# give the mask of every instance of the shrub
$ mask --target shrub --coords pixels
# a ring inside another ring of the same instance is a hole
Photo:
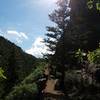
[[[97,49],[92,52],[89,52],[87,56],[90,63],[100,64],[100,48]]]
[[[36,98],[37,94],[37,87],[35,83],[31,84],[22,84],[18,86],[15,86],[13,91],[6,97],[6,100],[28,100],[29,99],[30,100],[34,100]]]
[[[28,76],[18,85],[13,88],[12,92],[9,93],[8,96],[6,96],[5,100],[37,100],[38,96],[38,88],[36,82],[41,75],[43,74],[43,70],[45,65],[45,63],[42,63],[38,64],[35,70]]]
[[[67,93],[72,93],[73,90],[75,93],[75,89],[80,88],[81,80],[81,75],[76,73],[76,71],[74,70],[72,71],[67,71],[65,77],[65,81],[64,79],[65,83],[65,88]]]

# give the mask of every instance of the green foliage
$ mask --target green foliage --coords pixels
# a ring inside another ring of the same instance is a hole
[[[7,75],[9,80],[9,78],[13,78],[14,76],[15,80],[15,82],[17,77],[18,79],[16,80],[20,81],[22,81],[31,71],[32,73],[32,69],[34,69],[36,58],[34,56],[26,54],[22,49],[6,39],[0,36],[0,66],[3,66],[4,71],[5,69],[6,77]]]
[[[98,0],[95,2],[95,0],[88,0],[87,5],[89,9],[94,9],[92,8],[96,7],[96,9],[100,11],[100,1]],[[94,3],[95,3],[95,4],[94,5]]]
[[[32,84],[22,84],[18,86],[15,86],[13,91],[6,97],[6,100],[28,100],[30,98],[33,98],[29,100],[35,99],[35,95],[37,94],[37,87],[35,83],[30,83]],[[32,97],[30,97],[30,96],[31,96]]]
[[[16,85],[14,84],[18,84],[35,69],[35,65],[36,59],[34,56],[27,54],[19,47],[17,46],[13,43],[9,41],[1,36],[0,37],[0,67],[2,67],[2,69],[0,69],[1,70],[0,73],[0,77],[1,77],[5,78],[1,80],[3,81],[0,82],[0,97],[3,97],[1,98],[0,99],[0,100],[5,97],[8,93],[12,91],[12,88]],[[7,80],[6,78],[7,76]]]
[[[65,78],[64,82],[65,80],[65,88],[67,93],[71,93],[75,90],[74,89],[80,88],[81,82],[81,73],[77,74],[77,71],[76,73],[77,70],[72,70],[74,71],[70,70],[68,71],[66,71]]]
[[[93,63],[100,64],[100,48],[97,49],[92,52],[89,52],[87,56],[90,63]]]
[[[100,3],[96,3],[96,7],[98,11],[99,10],[100,12]]]
[[[91,85],[86,81],[88,80],[84,80],[84,82],[81,76],[81,71],[79,70],[72,70],[74,71],[70,70],[66,72],[65,79],[65,86],[66,94],[69,96],[70,100],[99,100],[100,98],[100,86],[96,86],[96,84]]]
[[[88,57],[88,61],[91,63],[95,62],[94,61],[94,56],[95,56],[94,52],[89,52],[87,56]]]
[[[88,8],[91,9],[93,8],[93,0],[89,0],[87,3]]]
[[[33,82],[34,82],[41,76],[42,76],[44,69],[44,68],[46,64],[45,62],[40,62],[42,63],[37,64],[36,69],[27,77],[22,81],[22,83],[26,83],[27,84]]]
[[[70,34],[72,35],[71,38],[72,36],[71,40],[74,45],[72,46],[77,49],[80,48],[85,51],[87,52],[89,50],[95,50],[98,46],[98,44],[100,40],[100,34],[99,34],[100,32],[99,27],[100,19],[99,15],[100,16],[98,12],[95,8],[94,6],[93,9],[94,10],[91,10],[87,9],[87,4],[87,0],[70,0],[71,1],[70,6],[71,4],[71,23],[72,21],[70,28],[68,29],[72,31],[71,32]],[[88,0],[88,1],[93,2],[93,5],[95,5],[95,1],[97,4],[97,2],[99,3],[100,1],[98,0]],[[89,7],[92,8],[92,6]]]
[[[78,60],[79,63],[83,62],[83,56],[85,56],[87,54],[85,53],[80,49],[78,49],[78,50],[75,54],[75,56]]]
[[[5,75],[4,77],[4,71],[1,67],[0,70],[0,78],[7,79]]]
[[[44,62],[40,62],[42,63],[37,64],[36,69],[28,76],[18,85],[14,87],[12,92],[9,93],[5,100],[38,100],[36,99],[37,97],[38,91],[37,84],[36,83],[39,77],[43,74],[43,70],[46,63]]]
[[[4,71],[0,66],[0,100],[3,100],[1,98],[4,93],[4,83],[5,79],[7,79],[5,75],[4,76]]]

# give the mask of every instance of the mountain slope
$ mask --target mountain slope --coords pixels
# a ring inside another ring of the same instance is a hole
[[[3,80],[3,84],[4,86],[3,90],[7,90],[5,91],[4,91],[3,95],[5,96],[7,92],[9,92],[15,84],[17,84],[23,80],[26,76],[30,74],[35,67],[35,63],[37,59],[33,56],[25,53],[21,48],[17,46],[13,43],[12,43],[6,39],[0,36],[0,67],[2,67],[3,68],[5,72],[5,76],[7,77],[7,80]]]

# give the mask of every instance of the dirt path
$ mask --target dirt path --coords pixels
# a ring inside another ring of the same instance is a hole
[[[60,91],[55,90],[55,86],[58,80],[59,79],[48,79],[46,85],[45,89],[43,91],[44,93],[48,93],[58,95],[65,95]]]
[[[47,79],[45,90],[44,88],[43,93],[48,93],[58,95],[62,95],[64,94],[60,91],[55,90],[55,86],[58,81],[58,79],[54,79],[50,78],[50,68],[46,67],[44,71],[44,74],[47,75],[48,75],[48,81]]]

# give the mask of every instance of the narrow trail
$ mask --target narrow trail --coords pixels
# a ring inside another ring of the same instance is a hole
[[[45,89],[42,91],[45,96],[44,95],[44,100],[63,100],[65,99],[61,99],[64,95],[64,93],[58,90],[55,90],[55,85],[57,84],[58,80],[59,79],[55,79],[51,78],[50,71],[49,67],[48,69],[47,67],[44,71],[44,74],[49,76],[48,77],[46,84]]]
[[[55,86],[58,80],[59,79],[48,79],[46,83],[46,86],[44,90],[43,91],[44,93],[48,93],[58,95],[63,95],[65,94],[58,90],[55,90]]]

